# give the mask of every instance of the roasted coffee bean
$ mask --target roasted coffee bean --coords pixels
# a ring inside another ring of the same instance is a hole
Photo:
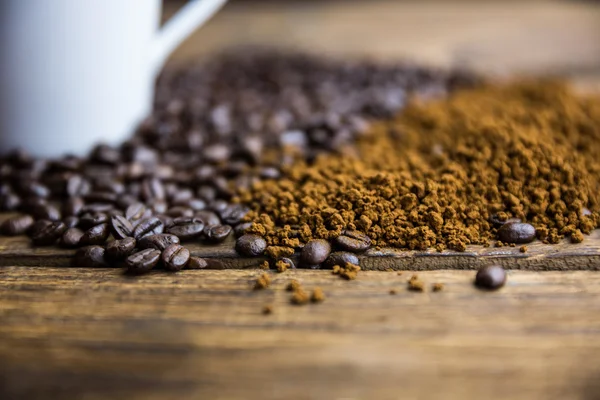
[[[167,210],[165,214],[171,217],[175,218],[182,217],[186,217],[190,218],[194,216],[194,211],[190,208],[185,207],[181,206],[176,206]]]
[[[160,199],[153,199],[147,201],[147,204],[151,211],[155,214],[165,214],[168,208],[168,204],[164,200]]]
[[[109,266],[106,262],[104,257],[105,255],[105,249],[100,246],[89,246],[78,249],[75,255],[72,262],[72,267],[89,268],[104,268]]]
[[[37,234],[48,226],[52,223],[52,221],[46,220],[38,220],[27,230],[27,234],[31,237],[33,237],[37,235]]]
[[[179,189],[181,190],[176,190],[170,197],[169,201],[173,204],[180,205],[184,205],[191,200],[194,196],[192,190],[188,189]]]
[[[136,253],[132,254],[126,258],[125,263],[127,268],[127,272],[133,274],[139,274],[146,273],[156,266],[160,259],[161,251],[156,249],[148,248]]]
[[[175,203],[177,204],[185,206],[190,208],[195,212],[203,210],[206,208],[206,203],[203,199],[194,198],[182,203]]]
[[[114,261],[118,261],[123,259],[127,257],[132,254],[135,249],[136,245],[136,239],[129,237],[119,240],[115,240],[107,244],[106,248],[105,257],[109,260]]]
[[[168,228],[165,232],[178,236],[182,240],[189,240],[200,236],[203,232],[205,225],[201,219],[195,218],[178,218],[173,220],[173,225]]]
[[[90,192],[91,186],[88,180],[84,178],[80,175],[72,175],[67,179],[65,193],[70,197],[81,197],[86,195]]]
[[[105,243],[105,242],[109,235],[110,231],[107,223],[102,223],[104,224],[97,225],[87,230],[82,237],[80,241],[80,245],[99,245]]]
[[[80,229],[72,227],[74,228],[68,228],[63,234],[60,241],[60,245],[66,247],[79,247],[81,239],[84,235],[84,231]]]
[[[142,203],[136,202],[127,207],[126,211],[125,212],[125,217],[129,220],[136,220],[140,219],[145,216],[146,210],[146,206]]]
[[[334,242],[336,246],[344,250],[352,252],[362,252],[368,249],[371,245],[371,241],[369,237],[365,234],[361,232],[353,230],[345,230],[341,235],[334,239]]]
[[[202,186],[200,186],[197,191],[197,195],[202,199],[207,202],[211,202],[215,200],[216,198],[217,192],[216,194],[216,189],[210,186],[206,185]]]
[[[81,212],[85,204],[81,197],[72,197],[68,199],[63,203],[62,214],[65,216],[78,216]]]
[[[137,247],[140,249],[152,248],[157,249],[161,251],[172,244],[179,244],[181,239],[172,234],[164,233],[166,234],[159,234],[149,235],[142,238],[137,242]]]
[[[187,269],[205,269],[208,265],[208,264],[206,260],[202,258],[191,256],[188,261],[187,265],[186,266]]]
[[[224,200],[219,199],[210,203],[208,207],[210,210],[220,215],[222,213],[229,207],[229,203],[228,202]]]
[[[100,144],[95,147],[92,151],[90,155],[91,160],[96,163],[110,165],[114,165],[118,163],[121,158],[120,152],[116,149],[104,144]]]
[[[137,197],[127,194],[121,194],[118,198],[116,204],[118,208],[123,210],[127,210],[129,206],[138,202]]]
[[[514,222],[505,224],[498,230],[498,237],[500,241],[507,243],[514,243],[518,244],[529,243],[533,241],[536,236],[536,232],[535,228],[531,225],[527,223]]]
[[[44,185],[38,182],[34,181],[29,181],[20,184],[20,192],[25,196],[31,196],[45,199],[49,197],[51,193],[49,189]]]
[[[161,214],[155,216],[163,223],[165,230],[173,225],[173,218],[167,215]]]
[[[300,259],[303,265],[317,265],[323,263],[331,253],[331,247],[330,243],[326,240],[322,239],[317,239],[307,242],[301,252]]]
[[[141,221],[135,228],[133,232],[133,236],[138,240],[145,236],[162,233],[164,230],[164,226],[160,219],[154,217],[150,217]]]
[[[44,227],[35,232],[31,238],[34,245],[42,246],[51,245],[55,243],[63,234],[67,230],[66,226],[63,222],[59,221],[55,221]]]
[[[85,201],[91,203],[115,203],[117,200],[117,194],[112,192],[102,192],[96,191],[90,193],[84,197]]]
[[[242,223],[235,226],[234,231],[234,236],[237,238],[243,235],[247,229],[248,229],[252,226],[252,222],[245,222],[247,223]]]
[[[11,193],[9,193],[0,196],[0,211],[13,211],[17,209],[20,205],[21,204],[21,200],[19,196],[15,194]]]
[[[218,243],[223,241],[231,234],[232,230],[231,226],[227,225],[209,225],[204,228],[204,235],[207,241]]]
[[[34,219],[29,215],[20,215],[8,219],[4,221],[0,227],[0,232],[4,235],[13,236],[25,234],[34,224]]]
[[[497,265],[493,265],[489,266],[485,266],[479,269],[476,275],[475,281],[475,285],[483,289],[487,289],[492,290],[497,289],[501,287],[505,284],[506,280],[506,272],[501,266]]]
[[[91,204],[87,204],[82,208],[81,213],[106,213],[113,209],[115,207],[111,204],[107,203],[89,203]]]
[[[79,224],[79,218],[74,216],[68,216],[62,220],[65,224],[67,228],[73,228],[78,226]]]
[[[245,234],[237,239],[235,248],[238,253],[245,256],[258,256],[264,253],[267,247],[267,243],[263,237],[257,235],[249,234]]]
[[[346,263],[350,263],[356,265],[360,265],[358,257],[354,254],[349,252],[337,251],[339,252],[334,252],[330,254],[323,264],[323,268],[332,268],[336,265],[343,267],[345,267]]]
[[[79,227],[83,229],[83,230],[87,230],[95,226],[106,223],[109,221],[107,214],[103,213],[88,213],[82,215],[79,220]]]
[[[51,204],[43,204],[35,206],[31,211],[32,216],[33,215],[36,220],[41,219],[45,219],[53,221],[57,221],[61,219],[61,214],[57,207]]]
[[[35,197],[30,197],[23,198],[20,205],[20,209],[24,212],[29,213],[31,214],[36,208],[44,206],[48,204],[47,200],[43,198]]]
[[[163,250],[161,257],[164,266],[166,270],[173,271],[178,271],[184,268],[188,262],[190,257],[190,253],[188,249],[184,247],[179,244],[172,244]]]
[[[164,187],[160,179],[156,178],[151,178],[143,181],[141,187],[141,197],[145,200],[157,199],[158,200],[163,200],[166,198],[165,191]]]
[[[122,183],[112,178],[105,178],[99,180],[95,182],[94,186],[94,190],[100,192],[107,192],[112,193],[118,195],[125,193],[125,185]]]
[[[205,225],[217,225],[221,224],[221,221],[217,214],[213,212],[205,210],[201,211],[198,211],[194,216],[194,218],[201,220]]]
[[[521,219],[517,218],[509,218],[504,220],[500,219],[497,215],[493,215],[490,217],[490,221],[494,227],[499,228],[505,224],[509,223],[520,222],[521,222]]]
[[[133,227],[131,223],[124,217],[119,215],[113,215],[110,219],[110,231],[115,239],[123,239],[127,237],[131,237],[133,233]]]
[[[234,204],[226,207],[221,213],[221,218],[225,224],[235,225],[239,224],[242,220],[248,213],[250,210],[248,207],[240,204]]]

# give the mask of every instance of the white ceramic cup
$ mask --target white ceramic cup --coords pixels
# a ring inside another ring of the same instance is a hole
[[[52,157],[66,153],[83,154],[98,142],[117,144],[131,134],[135,127],[151,110],[155,78],[169,54],[182,40],[217,11],[227,0],[192,0],[159,30],[162,1],[158,0],[0,0],[0,154],[19,147],[37,156]]]

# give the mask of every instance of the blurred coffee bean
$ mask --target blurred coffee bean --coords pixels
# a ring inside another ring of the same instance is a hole
[[[204,211],[198,211],[194,216],[194,218],[201,220],[205,225],[217,225],[221,224],[221,221],[217,214],[214,213],[210,211],[202,210]]]
[[[371,245],[371,241],[369,237],[365,234],[361,232],[353,230],[344,230],[341,235],[334,239],[334,242],[336,246],[344,250],[352,252],[362,252],[368,249]]]
[[[95,226],[91,228],[84,232],[84,234],[81,238],[79,243],[84,246],[91,245],[99,245],[104,243],[108,237],[110,232],[109,228],[107,223],[103,223]]]
[[[132,254],[136,246],[136,239],[129,237],[119,240],[115,240],[107,244],[106,248],[105,257],[109,260],[114,261],[118,261],[123,259],[127,257]]]
[[[61,219],[61,214],[57,207],[51,204],[41,204],[32,208],[31,213],[35,219],[45,219],[53,221],[57,221]]]
[[[234,236],[237,238],[243,235],[247,229],[248,229],[252,226],[252,222],[245,222],[247,223],[242,223],[235,226],[234,231]]]
[[[479,269],[476,275],[475,281],[475,285],[483,289],[493,290],[497,289],[501,287],[505,284],[506,280],[506,273],[504,269],[499,265],[493,265],[489,266],[486,266]]]
[[[345,267],[346,263],[350,263],[356,265],[360,265],[358,257],[354,254],[350,252],[338,251],[330,254],[323,264],[323,267],[329,269],[333,268],[333,266],[337,265],[341,267]]]
[[[85,204],[81,197],[70,197],[64,201],[62,208],[62,214],[65,216],[75,216],[79,215]]]
[[[88,246],[79,249],[76,253],[72,261],[72,266],[82,268],[104,268],[109,266],[106,262],[104,257],[105,255],[105,249],[100,246]]]
[[[79,224],[79,218],[75,216],[68,216],[62,220],[68,228],[73,228],[78,226]]]
[[[265,249],[266,251],[267,244],[264,238],[260,236],[251,234],[245,234],[237,239],[235,248],[238,253],[245,256],[258,256],[264,253]]]
[[[33,244],[39,246],[45,246],[55,244],[56,242],[62,235],[66,230],[66,225],[60,221],[50,222],[50,223],[44,227],[34,232],[31,237]]]
[[[26,233],[29,228],[34,224],[34,219],[29,215],[20,215],[8,219],[3,222],[0,226],[0,231],[3,235],[12,236],[21,235]]]
[[[202,258],[191,256],[188,261],[187,265],[186,266],[187,269],[205,269],[208,265],[207,261]]]
[[[79,227],[85,230],[89,229],[95,226],[105,223],[109,221],[107,214],[103,213],[86,213],[81,216],[79,220]]]
[[[240,204],[233,204],[228,206],[223,210],[222,210],[220,214],[222,219],[225,224],[235,225],[239,224],[242,220],[248,213],[250,210],[247,206]]]
[[[60,241],[60,245],[66,247],[79,247],[81,239],[84,235],[84,231],[76,227],[72,227],[67,229],[63,234]]]
[[[137,247],[140,249],[152,248],[157,249],[161,251],[172,244],[176,244],[180,243],[180,238],[172,234],[164,233],[166,234],[159,234],[149,235],[144,237],[137,242]]]
[[[204,236],[208,242],[219,243],[223,241],[231,234],[232,230],[231,226],[227,225],[209,225],[204,228]]]

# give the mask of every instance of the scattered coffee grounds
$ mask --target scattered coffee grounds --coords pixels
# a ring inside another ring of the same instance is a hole
[[[290,299],[290,302],[295,305],[304,305],[309,303],[311,299],[311,296],[305,291],[300,287],[294,291]]]
[[[432,286],[432,291],[435,292],[439,292],[443,290],[444,289],[444,285],[441,283],[434,283]]]
[[[395,289],[390,289],[389,292],[390,295],[395,295],[397,294],[397,290]]]
[[[262,314],[267,315],[268,315],[272,314],[274,310],[272,305],[265,305],[262,310]]]
[[[415,101],[392,121],[373,125],[369,131],[357,139],[357,146],[339,147],[340,154],[317,157],[312,163],[301,159],[283,170],[282,179],[258,182],[251,189],[242,191],[238,199],[252,208],[246,220],[255,222],[247,231],[264,236],[269,246],[287,245],[299,249],[317,239],[329,240],[337,249],[355,252],[364,251],[370,245],[423,250],[429,248],[464,251],[469,244],[488,245],[497,238],[499,243],[528,243],[536,237],[545,243],[556,243],[566,235],[575,243],[600,225],[600,164],[596,161],[600,150],[600,98],[575,96],[563,84],[551,81],[538,81],[499,86],[490,85],[451,94],[449,98],[423,104]]]
[[[320,303],[324,301],[326,297],[325,296],[321,288],[319,287],[315,287],[312,292],[310,299],[312,303]]]
[[[411,276],[407,283],[408,283],[408,289],[412,291],[416,291],[423,292],[425,289],[425,284],[416,274]]]
[[[290,268],[295,268],[295,266],[292,260],[288,258],[283,258],[276,261],[275,265],[277,272],[282,273],[286,271]]]
[[[270,276],[266,273],[262,273],[256,280],[254,286],[254,290],[258,290],[265,289],[269,287],[271,282]]]
[[[493,290],[497,289],[501,287],[505,284],[506,280],[506,272],[501,266],[497,265],[493,265],[480,268],[476,275],[475,281],[475,285],[480,288],[484,289]]]
[[[297,290],[301,287],[300,282],[296,281],[298,280],[292,279],[286,287],[287,292],[288,291],[292,291],[292,292]]]
[[[342,278],[348,280],[355,280],[359,271],[360,271],[360,266],[347,262],[342,266],[338,265],[334,265],[331,272],[335,275],[339,275]]]
[[[259,268],[264,270],[268,270],[270,269],[270,265],[268,261],[264,261],[260,264]]]
[[[526,253],[528,251],[528,247],[525,245],[524,245],[520,247],[519,250],[522,253]]]

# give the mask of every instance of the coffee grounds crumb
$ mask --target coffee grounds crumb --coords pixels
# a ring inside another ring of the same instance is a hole
[[[267,273],[263,273],[257,278],[254,286],[254,290],[260,290],[268,288],[270,286],[271,280],[268,274]]]
[[[273,259],[278,259],[292,256],[294,253],[294,249],[290,247],[280,246],[270,246],[266,249],[265,253],[267,256]]]
[[[397,272],[398,277],[399,276],[403,275],[403,272],[399,272],[401,271]]]
[[[357,265],[347,262],[344,267],[343,267],[337,265],[332,267],[332,273],[338,275],[342,278],[349,280],[356,280],[357,275],[361,268]]]
[[[421,281],[419,277],[415,273],[408,281],[408,289],[412,291],[418,291],[423,292],[425,289],[425,285],[423,281]]]
[[[444,288],[444,284],[440,283],[434,283],[432,286],[433,293],[434,292],[438,292],[443,290]]]
[[[277,270],[277,272],[281,273],[285,272],[288,268],[288,264],[284,261],[282,260],[278,260],[275,265]]]
[[[288,284],[286,288],[287,291],[296,291],[300,289],[301,287],[301,286],[300,282],[294,279],[288,283]]]
[[[525,245],[524,245],[520,247],[519,250],[522,253],[526,253],[528,251],[528,247]]]
[[[388,272],[393,272],[395,271],[391,268],[386,268],[385,271]]]
[[[311,302],[315,303],[319,303],[324,301],[325,300],[325,296],[321,288],[320,287],[316,287],[313,291],[311,297]]]
[[[503,247],[503,243],[500,241],[496,241],[494,246],[497,247]]]
[[[398,292],[394,289],[390,289],[389,292],[390,295],[396,295],[397,293]]]
[[[269,315],[273,313],[273,306],[271,305],[265,305],[262,310],[262,314],[267,315]]]
[[[581,231],[580,230],[576,230],[576,231],[572,233],[570,238],[572,243],[581,243],[584,239],[584,237]]]
[[[269,263],[268,261],[264,261],[260,264],[259,268],[265,270],[271,269],[270,268]]]
[[[303,305],[307,304],[310,300],[310,295],[301,288],[298,288],[298,289],[294,291],[290,300],[291,303],[297,305]]]

